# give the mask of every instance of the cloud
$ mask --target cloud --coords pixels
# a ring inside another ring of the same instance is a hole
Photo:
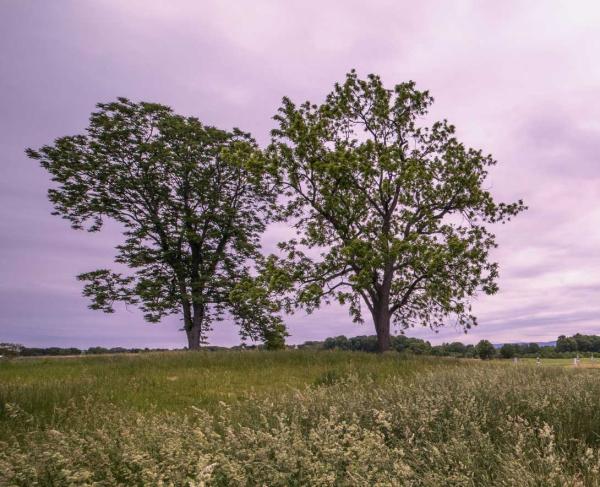
[[[0,144],[4,154],[0,169],[0,339],[13,339],[33,345],[182,345],[176,318],[158,327],[144,324],[138,312],[121,312],[108,317],[88,310],[73,275],[109,263],[119,236],[114,228],[95,236],[70,230],[65,222],[52,216],[44,194],[50,182],[44,172],[22,154],[26,146],[38,146],[66,134],[82,131],[95,104],[118,96],[162,102],[214,125],[247,129],[264,145],[282,96],[319,102],[353,66],[363,75],[376,71],[388,85],[412,78],[436,97],[430,119],[447,118],[457,125],[460,139],[495,156],[500,161],[489,177],[491,191],[506,202],[523,197],[530,210],[496,231],[500,245],[493,255],[501,263],[501,293],[475,301],[481,325],[466,337],[451,328],[436,335],[424,329],[413,332],[437,342],[453,337],[472,341],[484,337],[494,341],[552,339],[559,333],[599,332],[597,298],[600,282],[600,113],[599,96],[600,7],[593,1],[471,2],[334,1],[330,2],[132,1],[105,0],[94,2],[14,2],[1,8],[0,37],[5,53],[0,62]],[[289,319],[294,342],[340,334],[372,333],[369,325],[360,328],[351,323],[345,308],[332,306],[309,316],[301,314]],[[225,323],[212,334],[214,343],[238,343],[235,331]],[[267,251],[286,230],[278,227],[264,236]]]

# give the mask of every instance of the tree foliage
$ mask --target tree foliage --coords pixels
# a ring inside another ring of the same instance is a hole
[[[287,97],[275,118],[278,124],[269,151],[269,158],[286,196],[286,216],[297,231],[297,237],[279,244],[284,256],[271,259],[271,267],[280,269],[276,281],[287,271],[291,302],[310,311],[332,300],[347,304],[355,321],[363,321],[362,305],[366,305],[374,321],[381,351],[390,348],[390,321],[403,328],[421,324],[436,329],[451,319],[466,330],[476,324],[469,301],[479,290],[491,295],[497,291],[498,265],[489,258],[489,251],[496,246],[494,235],[487,228],[488,224],[506,221],[524,209],[523,203],[497,203],[484,185],[489,168],[496,163],[492,157],[466,147],[456,139],[454,126],[444,121],[425,126],[418,124],[434,100],[427,91],[418,91],[412,81],[386,89],[378,76],[372,75],[361,81],[353,70],[342,84],[337,84],[321,106],[306,102],[298,107]]]
[[[21,354],[21,351],[25,348],[19,344],[3,342],[4,343],[0,343],[0,357],[15,357]]]
[[[496,350],[491,342],[487,340],[480,340],[476,346],[476,351],[479,358],[483,360],[487,360],[493,358],[496,354]]]
[[[517,354],[518,349],[512,344],[503,344],[499,351],[500,354],[502,358],[506,358],[507,359],[515,357]]]
[[[148,322],[156,322],[168,314],[182,313],[189,348],[197,348],[214,321],[220,320],[227,311],[240,324],[245,335],[261,336],[271,328],[281,329],[283,323],[273,312],[273,306],[251,306],[254,298],[236,290],[236,296],[247,304],[241,305],[231,299],[235,286],[243,281],[246,290],[252,290],[251,266],[259,256],[259,240],[271,214],[274,200],[272,184],[262,167],[260,152],[251,136],[236,129],[230,132],[204,125],[198,119],[174,114],[169,107],[152,103],[134,103],[122,97],[112,103],[98,105],[85,134],[59,138],[55,143],[27,153],[49,171],[56,186],[47,192],[57,214],[70,221],[73,228],[98,232],[107,218],[114,220],[123,228],[124,242],[116,247],[115,263],[127,272],[99,269],[77,276],[85,284],[83,294],[91,299],[91,308],[111,312],[116,301],[139,306]]]
[[[573,352],[578,350],[578,341],[573,337],[566,337],[562,335],[558,337],[556,345],[556,352]]]

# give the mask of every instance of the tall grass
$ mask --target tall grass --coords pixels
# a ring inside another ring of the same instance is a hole
[[[600,486],[600,378],[596,370],[571,370],[468,361],[416,359],[348,353],[283,353],[197,354],[173,354],[4,364],[0,370],[4,441],[0,446],[0,485],[189,485],[329,485]],[[31,388],[50,380],[43,390],[66,387],[46,401]],[[196,389],[184,392],[192,384]]]
[[[197,353],[175,352],[64,358],[24,359],[0,362],[0,440],[13,426],[1,421],[7,414],[2,404],[10,403],[33,415],[38,425],[50,424],[57,408],[63,408],[70,404],[91,400],[97,405],[106,404],[139,411],[158,410],[181,411],[193,405],[211,411],[218,409],[220,402],[242,401],[255,396],[279,395],[321,380],[329,374],[340,376],[355,374],[381,380],[392,375],[406,375],[441,365],[439,361],[423,359],[417,362],[397,354],[391,354],[384,357],[361,353],[302,351],[284,351],[280,352],[215,352]]]

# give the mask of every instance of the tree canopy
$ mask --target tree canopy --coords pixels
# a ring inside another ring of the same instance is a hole
[[[512,358],[516,356],[518,351],[517,346],[516,348],[514,344],[506,343],[508,344],[503,344],[499,351],[500,354],[502,358]]]
[[[124,98],[97,106],[85,134],[59,138],[54,144],[26,152],[50,172],[56,185],[48,193],[56,214],[70,221],[73,228],[99,232],[107,218],[121,224],[125,241],[116,247],[116,269],[99,269],[79,275],[92,308],[112,312],[116,301],[138,306],[151,323],[171,314],[181,313],[190,348],[198,348],[213,323],[229,315],[237,322],[243,336],[262,337],[270,348],[281,348],[286,331],[279,313],[301,307],[310,312],[333,299],[347,305],[355,322],[364,321],[363,305],[374,320],[379,352],[391,347],[391,325],[404,329],[421,324],[436,329],[452,322],[465,331],[478,323],[470,305],[476,293],[494,294],[497,290],[498,264],[489,257],[497,242],[489,226],[507,221],[526,208],[521,201],[506,203],[496,201],[485,185],[489,168],[497,163],[492,156],[465,146],[455,137],[455,127],[445,120],[428,124],[424,122],[433,98],[410,81],[387,89],[376,74],[360,80],[354,70],[318,105],[307,102],[297,106],[287,97],[278,112],[270,146],[262,152],[250,135],[239,130],[226,131],[202,124],[197,118],[176,115],[169,107],[152,103],[134,103]],[[279,244],[281,254],[262,257],[259,238],[273,218],[288,222],[297,236]]]
[[[124,242],[116,247],[115,263],[126,272],[100,269],[77,276],[85,285],[83,294],[91,299],[91,308],[111,312],[116,301],[139,306],[148,322],[156,322],[166,315],[178,313],[182,314],[189,348],[198,348],[214,320],[219,320],[228,312],[241,326],[242,334],[255,337],[281,335],[285,333],[281,319],[276,315],[277,305],[253,285],[251,270],[254,260],[260,257],[260,238],[271,215],[274,199],[272,182],[262,168],[260,153],[254,140],[247,134],[235,129],[230,132],[204,125],[197,118],[178,116],[168,107],[152,103],[135,103],[121,97],[116,102],[97,105],[85,134],[60,138],[38,150],[28,149],[27,154],[47,169],[56,185],[47,192],[57,214],[70,221],[73,228],[98,232],[106,219],[112,219],[123,227]]]
[[[476,351],[479,357],[483,360],[488,360],[492,358],[496,355],[496,350],[491,342],[487,340],[481,340],[476,346]]]
[[[349,304],[351,316],[359,323],[363,320],[362,305],[366,305],[373,319],[381,352],[390,348],[390,323],[405,328],[420,324],[436,329],[450,320],[467,330],[477,323],[469,301],[479,290],[490,295],[497,291],[498,264],[490,260],[489,252],[497,244],[487,225],[506,221],[524,209],[522,202],[497,203],[484,184],[490,167],[496,163],[492,157],[460,143],[455,136],[455,127],[444,120],[428,126],[420,124],[433,100],[427,91],[419,91],[413,82],[401,83],[387,90],[378,76],[372,74],[362,81],[353,70],[342,85],[337,83],[322,105],[304,103],[298,107],[286,97],[275,119],[279,123],[268,151],[271,169],[277,176],[286,200],[285,213],[298,236],[280,244],[283,255],[269,258],[276,285],[287,291],[291,302],[310,311],[331,300]]]

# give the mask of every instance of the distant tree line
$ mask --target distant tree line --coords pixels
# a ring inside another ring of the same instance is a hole
[[[576,334],[570,337],[559,335],[555,346],[541,346],[537,343],[506,343],[498,348],[487,340],[482,340],[475,345],[462,343],[457,341],[434,346],[428,341],[416,338],[412,338],[401,335],[391,337],[391,349],[396,351],[424,355],[466,358],[475,358],[490,359],[495,357],[508,359],[516,357],[527,357],[556,358],[573,357],[581,353],[600,353],[600,336]],[[341,336],[327,338],[323,341],[309,341],[297,347],[330,350],[342,350],[372,352],[377,350],[376,336],[360,336],[349,338]]]
[[[355,351],[374,352],[378,351],[378,343],[376,334],[368,336],[359,336],[347,338],[346,336],[331,337],[322,342],[314,341],[306,342],[297,348],[308,348],[330,350],[340,350]],[[422,355],[429,355],[432,351],[432,347],[429,342],[416,338],[412,338],[402,335],[391,336],[390,349],[399,352],[409,351],[412,353]]]
[[[106,354],[129,353],[155,352],[162,351],[167,351],[170,349],[162,348],[156,348],[152,349],[148,348],[134,348],[114,347],[110,348],[100,347],[91,347],[87,349],[82,349],[75,347],[26,347],[20,344],[8,343],[0,343],[0,356],[10,357],[17,356],[25,357],[48,356],[66,356],[87,354],[91,355]]]
[[[523,344],[504,344],[499,350],[499,355],[503,358],[510,358],[524,356],[539,356],[545,358],[573,357],[579,354],[596,353],[600,353],[600,336],[594,335],[584,335],[578,333],[569,337],[562,335],[557,338],[555,346],[546,346],[540,347],[537,343]]]
[[[390,346],[392,351],[421,355],[464,358],[480,358],[484,359],[499,358],[509,359],[515,357],[568,358],[585,353],[598,353],[600,359],[600,336],[592,335],[583,335],[578,333],[570,337],[563,335],[558,337],[555,346],[541,346],[537,343],[507,343],[497,348],[489,340],[482,340],[475,345],[456,341],[433,346],[429,341],[403,335],[392,336]],[[157,348],[91,347],[85,350],[73,347],[64,348],[58,347],[36,348],[10,343],[0,343],[0,356],[10,357],[15,356],[30,357],[41,356],[96,355],[103,354],[136,353],[169,351],[171,349]],[[351,337],[342,336],[328,337],[323,341],[308,341],[296,346],[288,346],[287,348],[322,350],[337,350],[367,352],[378,352],[378,342],[376,334]],[[231,347],[207,346],[200,347],[205,351],[246,350],[269,349],[266,344],[243,344]]]
[[[86,349],[82,349],[75,347],[26,347],[20,344],[8,343],[0,343],[0,357],[27,357],[60,356],[95,355],[110,354],[132,354],[154,352],[161,352],[182,350],[186,349],[150,348],[136,348],[114,347],[109,348],[97,346]],[[212,346],[202,346],[201,349],[205,351],[249,350],[272,349],[268,342],[266,343],[246,345],[248,344],[237,345],[232,347]]]
[[[399,352],[406,352],[418,355],[451,356],[460,357],[477,357],[478,353],[474,345],[466,345],[459,342],[447,343],[442,345],[434,346],[428,341],[403,335],[391,336],[391,350]],[[313,349],[373,352],[377,351],[377,337],[373,335],[369,336],[358,336],[349,338],[343,335],[328,338],[323,341],[309,341],[297,346],[301,349],[308,348]]]
[[[556,352],[596,352],[600,353],[600,336],[576,334],[571,337],[566,337],[562,335],[558,337],[556,345]]]

